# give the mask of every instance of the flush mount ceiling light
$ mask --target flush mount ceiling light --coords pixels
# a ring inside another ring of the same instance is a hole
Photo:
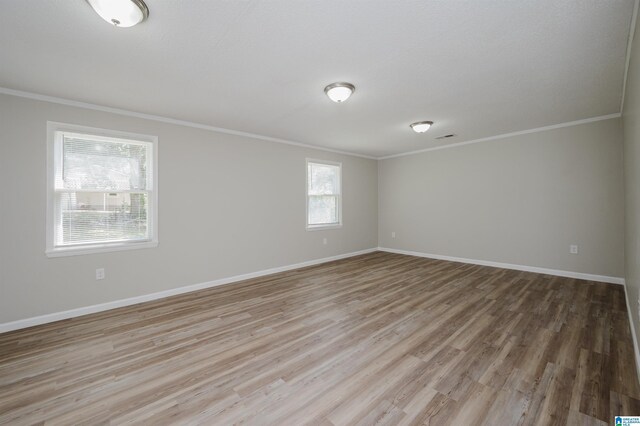
[[[149,16],[149,11],[145,3],[141,0],[86,0],[101,18],[113,25],[119,27],[131,27],[145,20]]]
[[[326,86],[324,90],[327,96],[334,102],[339,103],[343,102],[348,99],[355,90],[355,86],[349,83],[343,82],[335,83]]]
[[[429,130],[429,128],[433,125],[433,121],[423,121],[419,122],[411,123],[410,127],[417,133],[423,133]]]

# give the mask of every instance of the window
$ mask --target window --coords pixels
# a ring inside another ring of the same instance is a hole
[[[340,227],[342,222],[341,207],[342,202],[341,197],[341,164],[322,161],[311,160],[307,159],[307,229],[321,229],[331,227]]]
[[[48,183],[47,252],[48,256],[69,255],[126,249],[151,247],[157,245],[157,188],[156,169],[157,141],[155,137],[130,134],[56,123],[48,123]]]

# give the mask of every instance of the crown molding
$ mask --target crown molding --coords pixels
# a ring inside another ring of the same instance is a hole
[[[638,11],[640,0],[635,0],[634,7],[631,19],[627,47],[624,72],[623,79],[621,100],[620,111],[622,114],[624,107],[625,97],[626,91],[626,87],[631,56],[633,40],[635,35],[635,30],[637,18]]]
[[[245,137],[254,139],[311,149],[368,159],[377,160],[375,156],[369,156],[362,154],[328,148],[277,138],[246,132],[212,126],[199,123],[182,120],[150,114],[143,113],[117,108],[110,107],[35,93],[0,87],[0,94],[4,94],[18,97],[87,109],[138,118],[182,126],[206,130],[213,132]]]
[[[419,154],[427,152],[458,147],[473,144],[511,137],[546,131],[551,130],[579,125],[594,122],[622,117],[620,112],[612,114],[595,117],[563,123],[547,126],[508,133],[462,142],[440,146],[433,147],[386,156],[382,157],[378,157],[378,160],[382,160],[406,156]]]
[[[453,148],[482,142],[556,129],[622,117],[622,113],[617,113],[568,122],[547,126],[508,133],[467,141],[417,150],[379,157],[372,156],[317,146],[246,132],[223,128],[182,120],[105,106],[23,91],[0,87],[0,94],[4,94],[18,97],[104,112],[143,119],[216,132],[294,146],[373,160],[383,160],[405,156],[414,155],[437,150]]]

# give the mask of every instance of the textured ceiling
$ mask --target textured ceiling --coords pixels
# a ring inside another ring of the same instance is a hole
[[[135,27],[121,30],[106,24],[83,0],[5,0],[0,2],[0,86],[172,118],[378,157],[619,112],[633,0],[440,1],[378,0],[253,0],[190,1],[146,0],[150,10],[149,20]],[[356,93],[344,104],[332,104],[322,92],[326,84],[344,80],[357,85]],[[413,134],[407,125],[418,120],[434,120],[434,127],[424,135]],[[449,132],[459,135],[441,142],[434,138]]]

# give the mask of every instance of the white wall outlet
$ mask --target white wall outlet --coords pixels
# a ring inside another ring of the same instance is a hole
[[[101,280],[105,279],[105,269],[103,268],[97,268],[95,272],[96,276],[96,280]]]
[[[396,233],[394,230],[392,233],[391,231],[391,236],[392,238],[396,238]]]
[[[327,238],[323,238],[323,245],[327,245],[328,241]]]
[[[578,254],[578,246],[576,245],[570,245],[570,253],[573,254]]]

